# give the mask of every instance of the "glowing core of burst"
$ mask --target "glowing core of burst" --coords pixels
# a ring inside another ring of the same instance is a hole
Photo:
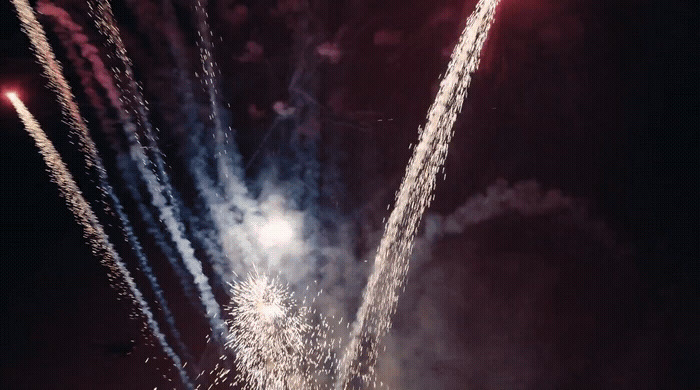
[[[268,222],[259,230],[259,240],[266,246],[278,246],[290,243],[294,235],[294,230],[290,222],[280,217],[275,217]]]
[[[256,309],[263,319],[268,322],[272,322],[276,319],[284,316],[284,310],[280,306],[273,303],[261,301],[256,303]]]
[[[16,92],[12,91],[8,92],[5,93],[6,97],[12,101],[18,100],[18,96]]]

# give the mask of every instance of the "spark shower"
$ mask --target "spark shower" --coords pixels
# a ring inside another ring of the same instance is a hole
[[[176,62],[177,100],[185,122],[187,149],[184,165],[196,191],[194,207],[174,185],[147,102],[108,0],[90,1],[90,18],[104,39],[104,47],[98,49],[67,12],[49,2],[39,1],[37,11],[56,20],[56,31],[66,46],[67,56],[75,65],[91,107],[79,107],[33,8],[27,0],[12,0],[24,29],[84,159],[84,170],[98,189],[97,198],[88,200],[37,121],[15,93],[6,93],[37,147],[91,248],[107,268],[113,288],[133,303],[134,317],[142,320],[144,336],[157,342],[171,362],[179,387],[194,389],[218,385],[257,389],[347,389],[381,387],[375,378],[375,363],[382,357],[381,340],[389,330],[408,268],[413,245],[423,214],[432,201],[436,179],[445,159],[455,123],[499,1],[480,0],[466,24],[414,147],[369,273],[356,315],[334,315],[344,312],[342,298],[323,291],[324,274],[318,265],[321,257],[331,265],[349,267],[347,254],[329,240],[323,228],[331,221],[338,229],[347,217],[322,208],[316,140],[302,135],[308,121],[298,113],[313,110],[313,102],[295,87],[290,106],[277,111],[279,121],[291,120],[295,127],[286,158],[265,158],[258,182],[245,177],[246,169],[218,91],[220,71],[213,57],[214,38],[204,2],[194,2],[199,58],[196,75],[207,102],[205,110],[198,106],[196,86],[182,55],[186,50],[172,6],[165,0],[160,29]],[[211,332],[203,336],[220,357],[213,362],[194,358],[171,309],[157,270],[152,267],[142,242],[144,233],[154,240],[178,279],[181,294],[206,318]],[[94,109],[99,129],[113,146],[117,169],[147,231],[138,232],[129,216],[80,110]],[[112,241],[124,239],[139,265],[131,271]],[[103,219],[117,218],[122,238],[106,232]],[[301,64],[292,78],[292,86],[309,77]],[[133,273],[142,273],[145,285],[137,285]],[[143,288],[154,293],[152,302],[143,296]]]

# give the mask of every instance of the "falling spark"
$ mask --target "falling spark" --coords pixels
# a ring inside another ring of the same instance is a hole
[[[106,178],[106,172],[99,159],[96,146],[90,137],[88,128],[80,113],[69,85],[64,77],[61,64],[55,57],[42,26],[38,21],[34,11],[30,6],[27,0],[12,0],[15,7],[23,29],[29,38],[37,58],[44,70],[44,74],[48,79],[49,85],[56,93],[63,113],[71,129],[78,137],[79,146],[84,156],[87,167],[96,169],[101,180]],[[99,186],[104,202],[109,196],[105,185]],[[105,201],[105,207],[109,207]]]
[[[65,199],[76,220],[83,228],[83,235],[91,247],[93,254],[100,257],[102,264],[109,269],[109,278],[113,286],[124,296],[128,297],[140,311],[142,315],[144,330],[149,328],[175,366],[184,385],[189,389],[193,388],[179,358],[168,344],[144,298],[131,276],[125,265],[108,239],[102,227],[55,148],[41,128],[39,124],[15,93],[6,93],[29,133],[34,140],[43,157],[53,181],[57,184],[61,194]],[[23,0],[15,0],[16,3]]]
[[[493,19],[498,0],[481,0],[468,20],[459,41],[454,50],[445,76],[441,83],[435,101],[429,110],[425,130],[419,130],[420,139],[408,164],[404,178],[397,193],[395,207],[390,216],[376,256],[373,270],[363,294],[363,300],[352,328],[351,338],[340,364],[336,390],[369,386],[374,377],[374,365],[377,359],[380,340],[391,326],[391,317],[395,311],[400,288],[404,282],[415,236],[424,211],[432,201],[437,173],[445,161],[449,142],[452,136],[452,127],[461,108],[471,79],[471,73],[478,68],[480,52]]]
[[[242,173],[240,169],[234,169],[233,162],[240,165],[240,161],[233,161],[226,151],[229,141],[228,135],[225,131],[220,112],[219,95],[217,87],[218,83],[218,70],[213,55],[213,33],[208,22],[208,14],[206,10],[208,0],[196,0],[194,4],[195,14],[197,19],[198,45],[203,74],[201,79],[204,89],[208,95],[211,112],[210,118],[214,125],[214,132],[213,137],[216,144],[215,156],[218,168],[218,184],[223,185],[225,189],[230,191],[231,182],[238,184],[239,178]],[[241,187],[235,184],[235,188]]]
[[[114,206],[115,211],[121,222],[125,238],[130,244],[136,255],[141,269],[146,276],[162,311],[166,322],[177,346],[186,358],[189,354],[188,350],[182,340],[166,298],[154,274],[141,244],[137,237],[120,201],[109,183],[104,165],[99,155],[90,156],[96,164],[100,179],[100,183]],[[41,2],[37,5],[39,14],[51,15],[68,34],[69,38],[80,47],[82,55],[87,57],[92,67],[95,77],[105,89],[110,100],[118,109],[119,114],[123,111],[118,101],[119,95],[113,83],[111,74],[107,71],[105,65],[97,54],[97,48],[91,44],[79,25],[74,22],[66,11],[48,2]],[[93,145],[93,141],[85,131],[75,131],[84,144]],[[93,106],[101,104],[95,95]],[[104,122],[106,118],[100,118]]]

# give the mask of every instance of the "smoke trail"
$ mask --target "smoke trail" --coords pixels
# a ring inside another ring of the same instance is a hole
[[[108,97],[111,102],[118,101],[119,95],[115,88],[106,87],[112,83],[112,77],[99,56],[99,50],[93,45],[89,43],[89,39],[83,32],[83,28],[72,20],[71,16],[63,9],[47,1],[41,1],[37,3],[37,12],[51,17],[57,22],[57,29],[64,32],[65,36],[76,46],[80,49],[80,55],[91,63],[92,71],[89,75],[98,81],[105,89]],[[68,47],[69,43],[64,41],[64,46]],[[93,105],[97,103],[96,99],[92,99]],[[88,76],[81,75],[81,78],[86,79]],[[83,68],[75,67],[79,71]]]
[[[137,126],[144,131],[146,147],[141,143],[141,139],[136,131],[129,132],[128,136],[142,148],[152,151],[152,161],[146,158],[141,161],[153,163],[152,169],[155,176],[164,184],[168,181],[165,173],[164,164],[151,124],[148,118],[148,107],[141,91],[141,87],[136,81],[132,67],[132,63],[128,55],[117,26],[109,2],[104,0],[98,0],[95,6],[89,1],[90,12],[98,29],[102,33],[113,48],[116,58],[121,61],[123,69],[115,67],[113,71],[117,80],[117,85],[121,92],[121,98],[124,102],[123,107],[129,108],[132,112]],[[170,201],[174,201],[172,192],[167,185],[167,196]]]
[[[93,254],[100,257],[102,264],[108,268],[110,281],[141,310],[144,328],[149,328],[175,366],[182,382],[189,389],[193,388],[178,356],[168,344],[145,300],[132,279],[128,270],[109,241],[103,229],[62,160],[60,156],[35,119],[21,101],[15,94],[9,93],[8,96],[29,133],[35,141],[49,169],[49,173],[58,186],[61,193],[77,221],[83,228],[84,236],[91,246]],[[31,19],[26,18],[26,13],[31,10],[25,0],[23,8],[22,0],[14,0],[19,13],[21,13],[23,22],[31,23]]]
[[[145,164],[149,160],[135,130],[126,128],[127,135],[132,143],[130,147],[131,158],[145,163],[137,166],[143,178],[152,197],[152,203],[160,211],[160,216],[177,248],[182,258],[186,268],[194,278],[194,282],[198,289],[214,334],[217,339],[226,333],[226,326],[221,319],[221,310],[215,299],[207,278],[203,271],[201,262],[195,257],[193,248],[189,240],[185,236],[185,227],[175,207],[178,202],[175,198],[168,178],[165,172],[163,160],[148,118],[146,102],[134,77],[131,61],[128,56],[113,16],[110,4],[106,1],[101,0],[94,6],[90,4],[97,27],[115,49],[115,54],[121,61],[124,69],[120,71],[121,75],[117,79],[127,85],[122,88],[122,83],[118,83],[122,92],[122,98],[129,102],[134,99],[136,122],[145,132],[149,150],[153,151],[153,161],[156,166],[149,170]]]
[[[229,155],[228,150],[232,149],[229,144],[229,134],[225,131],[221,116],[217,86],[218,82],[218,70],[213,55],[213,33],[208,22],[208,15],[206,10],[207,0],[196,0],[194,5],[198,37],[197,45],[199,49],[203,73],[202,81],[209,98],[211,113],[210,118],[214,123],[215,155],[218,171],[218,184],[223,186],[226,191],[238,195],[242,185],[241,179],[243,174],[240,154],[234,151]]]
[[[50,84],[56,92],[64,114],[72,131],[78,135],[78,141],[85,158],[86,165],[93,168],[97,171],[100,181],[99,187],[104,204],[107,204],[106,199],[112,200],[124,231],[141,261],[145,262],[146,258],[120,203],[109,184],[106,171],[97,151],[96,147],[90,136],[86,125],[80,114],[71,91],[70,87],[63,76],[61,65],[55,58],[42,27],[37,21],[36,16],[26,0],[13,0],[23,27],[33,46],[37,57],[43,67]],[[176,365],[185,384],[189,384],[189,380],[182,369],[179,358],[166,342],[157,325],[153,319],[151,326],[166,352]],[[174,337],[179,340],[179,335],[175,329]],[[161,290],[156,283],[153,291]],[[148,316],[150,312],[144,307],[144,312]],[[156,281],[152,274],[149,280]],[[140,298],[140,292],[136,289],[136,293]],[[12,99],[14,105],[16,100],[21,103],[18,99]],[[37,131],[40,137],[42,135],[41,131]],[[146,303],[141,299],[142,306]],[[58,165],[56,169],[64,168]],[[130,280],[127,271],[126,278]],[[171,314],[168,321],[172,321]],[[95,217],[94,223],[98,224]],[[24,111],[29,114],[25,107]],[[133,289],[137,288],[133,284]]]
[[[533,180],[521,181],[509,186],[507,181],[500,179],[493,184],[488,186],[484,194],[478,194],[470,198],[451,214],[437,221],[445,234],[460,234],[466,227],[495,218],[508,212],[516,212],[524,216],[546,215],[558,210],[565,210],[573,208],[576,202],[573,198],[562,195],[561,191],[556,189],[544,191],[537,182]]]
[[[194,146],[186,150],[189,155],[187,166],[194,182],[200,200],[206,212],[205,221],[215,228],[193,229],[193,232],[209,253],[212,267],[223,284],[232,282],[237,274],[243,275],[251,270],[247,267],[252,263],[243,261],[235,254],[239,251],[232,249],[237,239],[225,239],[221,235],[231,230],[235,218],[240,209],[250,203],[250,199],[242,199],[247,192],[246,185],[236,177],[230,177],[225,183],[238,189],[229,193],[241,194],[235,200],[227,202],[217,189],[217,186],[208,173],[210,165],[207,160],[212,155],[208,153],[209,148],[203,141],[203,127],[198,117],[199,107],[195,101],[192,83],[188,76],[187,49],[178,27],[174,8],[171,1],[165,0],[162,4],[162,13],[159,25],[174,59],[177,71],[177,81],[176,86],[182,109],[186,131],[189,136],[187,140]],[[221,130],[222,126],[218,103],[215,99],[218,95],[215,88],[209,93],[205,88],[218,125],[217,129]],[[232,152],[234,158],[241,159],[232,148],[223,148],[225,156]],[[131,1],[132,7],[138,10],[140,3]],[[224,132],[224,140],[229,143],[229,132]],[[209,57],[210,66],[213,72],[215,64]],[[216,77],[206,86],[215,85]],[[214,150],[214,155],[220,154],[222,150]],[[204,29],[209,31],[208,24]],[[150,34],[151,29],[146,29]],[[203,63],[203,67],[209,66]]]
[[[54,17],[58,23],[68,31],[70,40],[80,47],[82,56],[89,60],[93,71],[90,75],[81,75],[84,84],[87,78],[93,77],[102,87],[107,92],[107,96],[112,106],[116,109],[119,120],[128,135],[135,133],[135,127],[122,102],[120,90],[114,84],[112,73],[108,71],[99,55],[98,49],[89,43],[89,38],[82,33],[82,27],[73,22],[69,14],[62,9],[47,2],[40,2],[38,6],[39,12]],[[128,167],[123,164],[117,164],[131,191],[132,197],[136,200],[141,211],[140,215],[147,224],[149,231],[177,274],[185,293],[190,301],[194,302],[191,285],[183,270],[168,243],[161,233],[156,221],[144,205],[138,192],[138,180]],[[91,97],[93,105],[101,112],[102,103],[96,95]],[[112,146],[118,154],[118,159],[123,153],[117,145],[118,141],[114,140]],[[106,115],[98,115],[106,122]],[[144,165],[148,163],[146,159],[140,160]],[[103,130],[107,131],[110,126],[103,126]],[[89,137],[84,142],[93,143]]]
[[[88,37],[82,33],[82,27],[73,22],[69,14],[64,10],[47,2],[40,2],[37,7],[37,12],[54,17],[67,39],[80,48],[82,56],[90,61],[93,73],[81,72],[81,80],[85,87],[89,86],[92,74],[106,90],[110,99],[113,103],[118,100],[117,92],[112,83],[111,77],[99,56],[97,48],[89,43]],[[156,299],[160,306],[169,330],[178,348],[187,358],[189,353],[181,338],[163,291],[155,276],[138,239],[120,201],[109,184],[106,177],[101,177],[101,184],[106,188],[123,228],[127,240],[135,253],[142,271],[148,279]],[[94,92],[90,94],[91,102],[96,108],[103,128],[107,133],[110,126],[105,109],[99,97],[92,88],[88,89]],[[104,172],[103,165],[99,156],[93,156],[100,170]],[[75,62],[82,59],[76,55],[72,57]],[[64,42],[65,46],[70,49],[70,42]],[[79,65],[76,69],[83,69]]]
[[[409,256],[413,248],[413,241],[424,211],[432,200],[437,173],[446,158],[448,145],[452,135],[452,127],[461,108],[471,79],[470,74],[478,68],[480,52],[493,19],[498,0],[481,0],[467,21],[466,26],[454,51],[445,76],[441,83],[435,101],[429,110],[425,129],[420,132],[420,139],[408,164],[405,175],[396,196],[396,204],[390,216],[375,259],[374,268],[369,278],[346,351],[341,361],[336,386],[338,390],[370,385],[374,375],[374,365],[377,358],[380,339],[389,330],[392,315],[395,311],[399,292],[407,273]]]
[[[160,216],[183,260],[185,267],[194,278],[194,282],[197,287],[208,318],[212,326],[214,336],[218,338],[226,333],[226,329],[221,317],[221,312],[213,294],[211,287],[208,283],[208,278],[204,275],[201,262],[195,257],[194,250],[190,242],[185,236],[185,228],[182,222],[177,218],[175,208],[168,203],[163,193],[163,186],[158,183],[158,179],[152,171],[148,169],[142,164],[136,164],[152,197],[152,204],[159,210]],[[134,145],[130,149],[133,157],[138,161],[147,158],[140,147]]]
[[[192,276],[182,266],[178,261],[178,255],[172,247],[158,225],[154,221],[156,220],[139,191],[138,187],[139,181],[136,174],[132,170],[132,164],[139,164],[124,154],[117,155],[117,164],[127,185],[126,186],[131,196],[137,204],[139,215],[146,223],[147,231],[154,239],[161,251],[169,261],[180,282],[186,297],[194,308],[202,308],[202,303],[197,297],[194,288],[189,279]]]
[[[208,95],[211,113],[210,117],[214,126],[214,157],[217,169],[217,178],[215,182],[211,181],[206,173],[204,160],[200,154],[190,163],[197,186],[219,234],[219,242],[228,258],[239,260],[235,262],[230,262],[229,266],[241,273],[250,272],[250,266],[263,266],[263,259],[254,242],[255,232],[260,226],[246,227],[246,221],[259,220],[258,216],[262,214],[259,204],[251,197],[243,180],[242,159],[231,139],[230,128],[226,131],[219,102],[217,67],[213,55],[213,33],[208,23],[207,4],[206,0],[196,0],[194,6],[198,39],[197,43],[203,74],[201,80],[205,91]],[[223,197],[215,190],[218,185],[223,191]]]

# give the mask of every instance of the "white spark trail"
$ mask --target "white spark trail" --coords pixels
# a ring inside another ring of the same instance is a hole
[[[405,280],[415,236],[424,212],[431,202],[436,181],[436,175],[446,158],[453,125],[465,99],[472,73],[478,68],[480,52],[493,19],[498,0],[480,0],[467,22],[459,41],[454,50],[445,76],[441,83],[435,101],[429,110],[425,129],[420,131],[420,139],[407,166],[405,175],[396,196],[396,203],[387,223],[385,233],[380,243],[372,273],[369,278],[351,334],[351,338],[340,364],[336,390],[370,386],[374,377],[374,365],[377,359],[380,340],[391,326],[391,317],[395,311],[400,289]]]
[[[214,125],[215,155],[218,171],[218,182],[230,195],[237,197],[241,195],[240,191],[246,188],[241,179],[243,173],[240,156],[237,152],[227,153],[230,148],[230,134],[225,131],[220,112],[219,95],[217,88],[218,82],[218,70],[213,55],[214,46],[212,41],[213,33],[208,22],[208,14],[206,10],[207,0],[194,0],[194,6],[197,25],[198,40],[197,45],[199,49],[203,73],[202,82],[209,98],[211,113],[211,119]]]
[[[189,355],[188,349],[183,342],[163,291],[154,274],[141,245],[126,214],[120,201],[109,184],[101,158],[97,155],[91,157],[96,161],[102,186],[106,188],[116,213],[122,224],[123,232],[135,253],[141,269],[147,278],[157,301],[160,305],[169,330],[177,346],[185,356]],[[70,41],[65,43],[67,49],[71,42],[80,48],[81,55],[89,61],[92,69],[91,74],[107,92],[108,99],[122,113],[118,92],[114,85],[110,74],[98,54],[99,52],[95,46],[89,43],[89,38],[84,34],[81,26],[74,22],[69,14],[63,9],[45,1],[37,4],[37,11],[42,14],[52,16],[58,24],[59,28],[65,30],[67,37]],[[102,115],[98,115],[103,126],[103,130],[107,131],[107,119],[99,97],[95,94],[92,98],[92,103]],[[93,144],[92,138],[82,139],[88,135],[80,131],[79,136],[84,143]],[[83,84],[89,82],[86,78],[86,71],[82,71]],[[153,224],[152,220],[148,219],[147,224]],[[120,115],[121,120],[124,125],[125,119]],[[169,258],[172,263],[176,260]]]
[[[147,105],[140,88],[135,80],[132,68],[132,64],[120,35],[119,30],[114,19],[111,7],[108,1],[98,0],[96,6],[92,7],[96,25],[115,50],[115,54],[121,61],[124,69],[122,75],[126,85],[122,87],[118,79],[118,84],[122,90],[122,97],[128,101],[135,100],[137,124],[145,130],[148,148],[154,151],[153,155],[155,164],[154,168],[148,169],[146,165],[148,158],[144,147],[139,141],[136,131],[127,129],[127,134],[131,141],[130,151],[134,160],[145,162],[137,165],[139,170],[143,176],[154,205],[159,210],[160,216],[179,252],[182,257],[185,267],[192,275],[216,339],[225,336],[227,329],[221,317],[221,310],[215,298],[207,277],[203,272],[202,264],[195,256],[193,247],[185,233],[185,226],[176,208],[177,202],[173,195],[172,187],[165,172],[163,160],[149,121]]]
[[[231,283],[237,272],[244,274],[240,261],[234,261],[223,248],[227,245],[221,238],[219,232],[224,232],[226,227],[218,221],[223,218],[229,218],[231,213],[218,210],[213,205],[220,203],[221,199],[217,198],[216,187],[211,184],[211,180],[206,172],[206,165],[203,161],[207,153],[206,145],[199,145],[200,128],[202,124],[198,117],[199,107],[195,101],[192,83],[189,76],[189,70],[184,39],[177,26],[177,20],[172,2],[168,0],[161,2],[162,17],[161,32],[166,38],[172,57],[175,62],[177,71],[177,80],[176,87],[184,117],[186,130],[189,135],[189,140],[195,144],[191,149],[195,151],[188,164],[189,169],[200,197],[212,221],[216,224],[215,229],[207,229],[197,232],[200,240],[208,252],[212,267],[222,282]],[[133,2],[136,8],[137,2]]]
[[[172,361],[179,374],[182,383],[189,389],[194,388],[183,368],[181,360],[168,344],[141,292],[137,287],[128,270],[116,252],[91,208],[88,204],[60,156],[35,119],[20,99],[14,94],[7,94],[29,133],[33,138],[43,157],[53,181],[57,184],[62,195],[65,199],[76,220],[83,228],[83,233],[92,250],[93,254],[101,259],[102,264],[109,269],[109,278],[113,286],[118,290],[120,294],[130,299],[140,311],[144,322],[142,330],[149,328],[167,355]],[[23,3],[29,7],[25,0],[14,0],[19,12],[34,12],[29,8],[24,8],[16,3]]]
[[[211,114],[210,118],[214,126],[215,158],[217,165],[217,179],[215,185],[211,184],[209,178],[203,173],[194,174],[196,183],[219,234],[219,241],[227,257],[235,259],[229,266],[241,273],[250,270],[250,266],[261,265],[261,257],[252,243],[251,234],[241,224],[236,222],[232,210],[236,210],[241,220],[247,219],[249,215],[255,215],[260,212],[259,205],[250,195],[243,179],[242,160],[239,154],[232,146],[230,129],[226,130],[222,121],[219,101],[217,67],[213,54],[213,32],[208,22],[207,0],[193,0],[196,19],[198,38],[197,44],[203,73],[201,80],[203,87],[209,98]],[[216,184],[223,189],[223,197],[216,192]]]
[[[81,116],[70,87],[63,75],[61,63],[56,59],[45,33],[34,12],[27,0],[12,0],[23,28],[29,38],[37,58],[41,64],[51,87],[56,92],[63,114],[72,130],[78,137],[78,142],[83,153],[86,166],[97,171],[100,182],[99,188],[104,206],[109,210],[107,199],[112,200],[125,233],[132,241],[132,246],[136,249],[141,248],[117,197],[109,184],[106,171],[85,122]],[[182,366],[179,356],[172,350],[159,328],[139,290],[131,279],[127,270],[106,238],[99,223],[55,150],[29,112],[16,95],[8,95],[17,110],[22,112],[21,117],[40,148],[45,147],[42,152],[58,183],[60,178],[64,178],[62,190],[68,201],[70,194],[75,194],[69,203],[74,204],[72,210],[81,223],[91,222],[100,234],[102,247],[111,248],[111,256],[116,267],[121,267],[122,274],[145,316],[150,327],[166,353],[175,365],[184,384],[191,388],[191,384]],[[77,207],[81,199],[84,204],[82,208],[88,210],[77,213],[82,207]],[[85,219],[84,213],[92,215],[92,222]]]
[[[126,88],[120,83],[118,87],[112,77],[112,73],[108,71],[98,54],[99,50],[89,43],[88,37],[84,35],[82,27],[73,22],[69,14],[64,10],[48,2],[40,2],[37,7],[40,13],[53,17],[70,35],[70,39],[81,48],[81,53],[90,63],[92,67],[92,75],[107,93],[107,98],[116,111],[120,122],[131,144],[140,144],[132,116],[126,108],[124,102],[128,104],[130,94],[125,93]],[[150,217],[150,212],[143,212],[146,208],[140,203],[141,198],[136,189],[138,185],[128,167],[122,164],[117,164],[129,186],[132,195],[139,205],[142,217],[159,246],[176,272],[188,298],[192,299],[191,286],[180,267],[177,257],[172,255],[172,251],[160,232],[155,220]],[[86,161],[88,166],[93,162],[98,168],[98,172],[103,181],[101,189],[108,189],[117,209],[121,206],[106,179],[106,173],[98,154],[92,155],[93,150],[96,154],[96,148],[92,139],[89,135],[82,118],[76,110],[69,110],[65,115],[75,123],[84,123],[78,130],[74,130],[77,134],[81,143],[90,146],[85,154],[90,160]],[[61,73],[54,76],[51,65],[48,71],[50,80],[57,79],[56,83],[65,84],[69,92],[69,87],[62,79]],[[136,165],[148,166],[149,162],[144,153],[141,153]],[[126,231],[130,225],[128,219],[122,218],[123,225]],[[118,154],[122,153],[117,146],[112,144]],[[58,90],[59,98],[64,95]],[[167,318],[167,312],[164,308],[164,314]],[[46,63],[51,64],[48,58]],[[157,299],[162,302],[162,298]]]

